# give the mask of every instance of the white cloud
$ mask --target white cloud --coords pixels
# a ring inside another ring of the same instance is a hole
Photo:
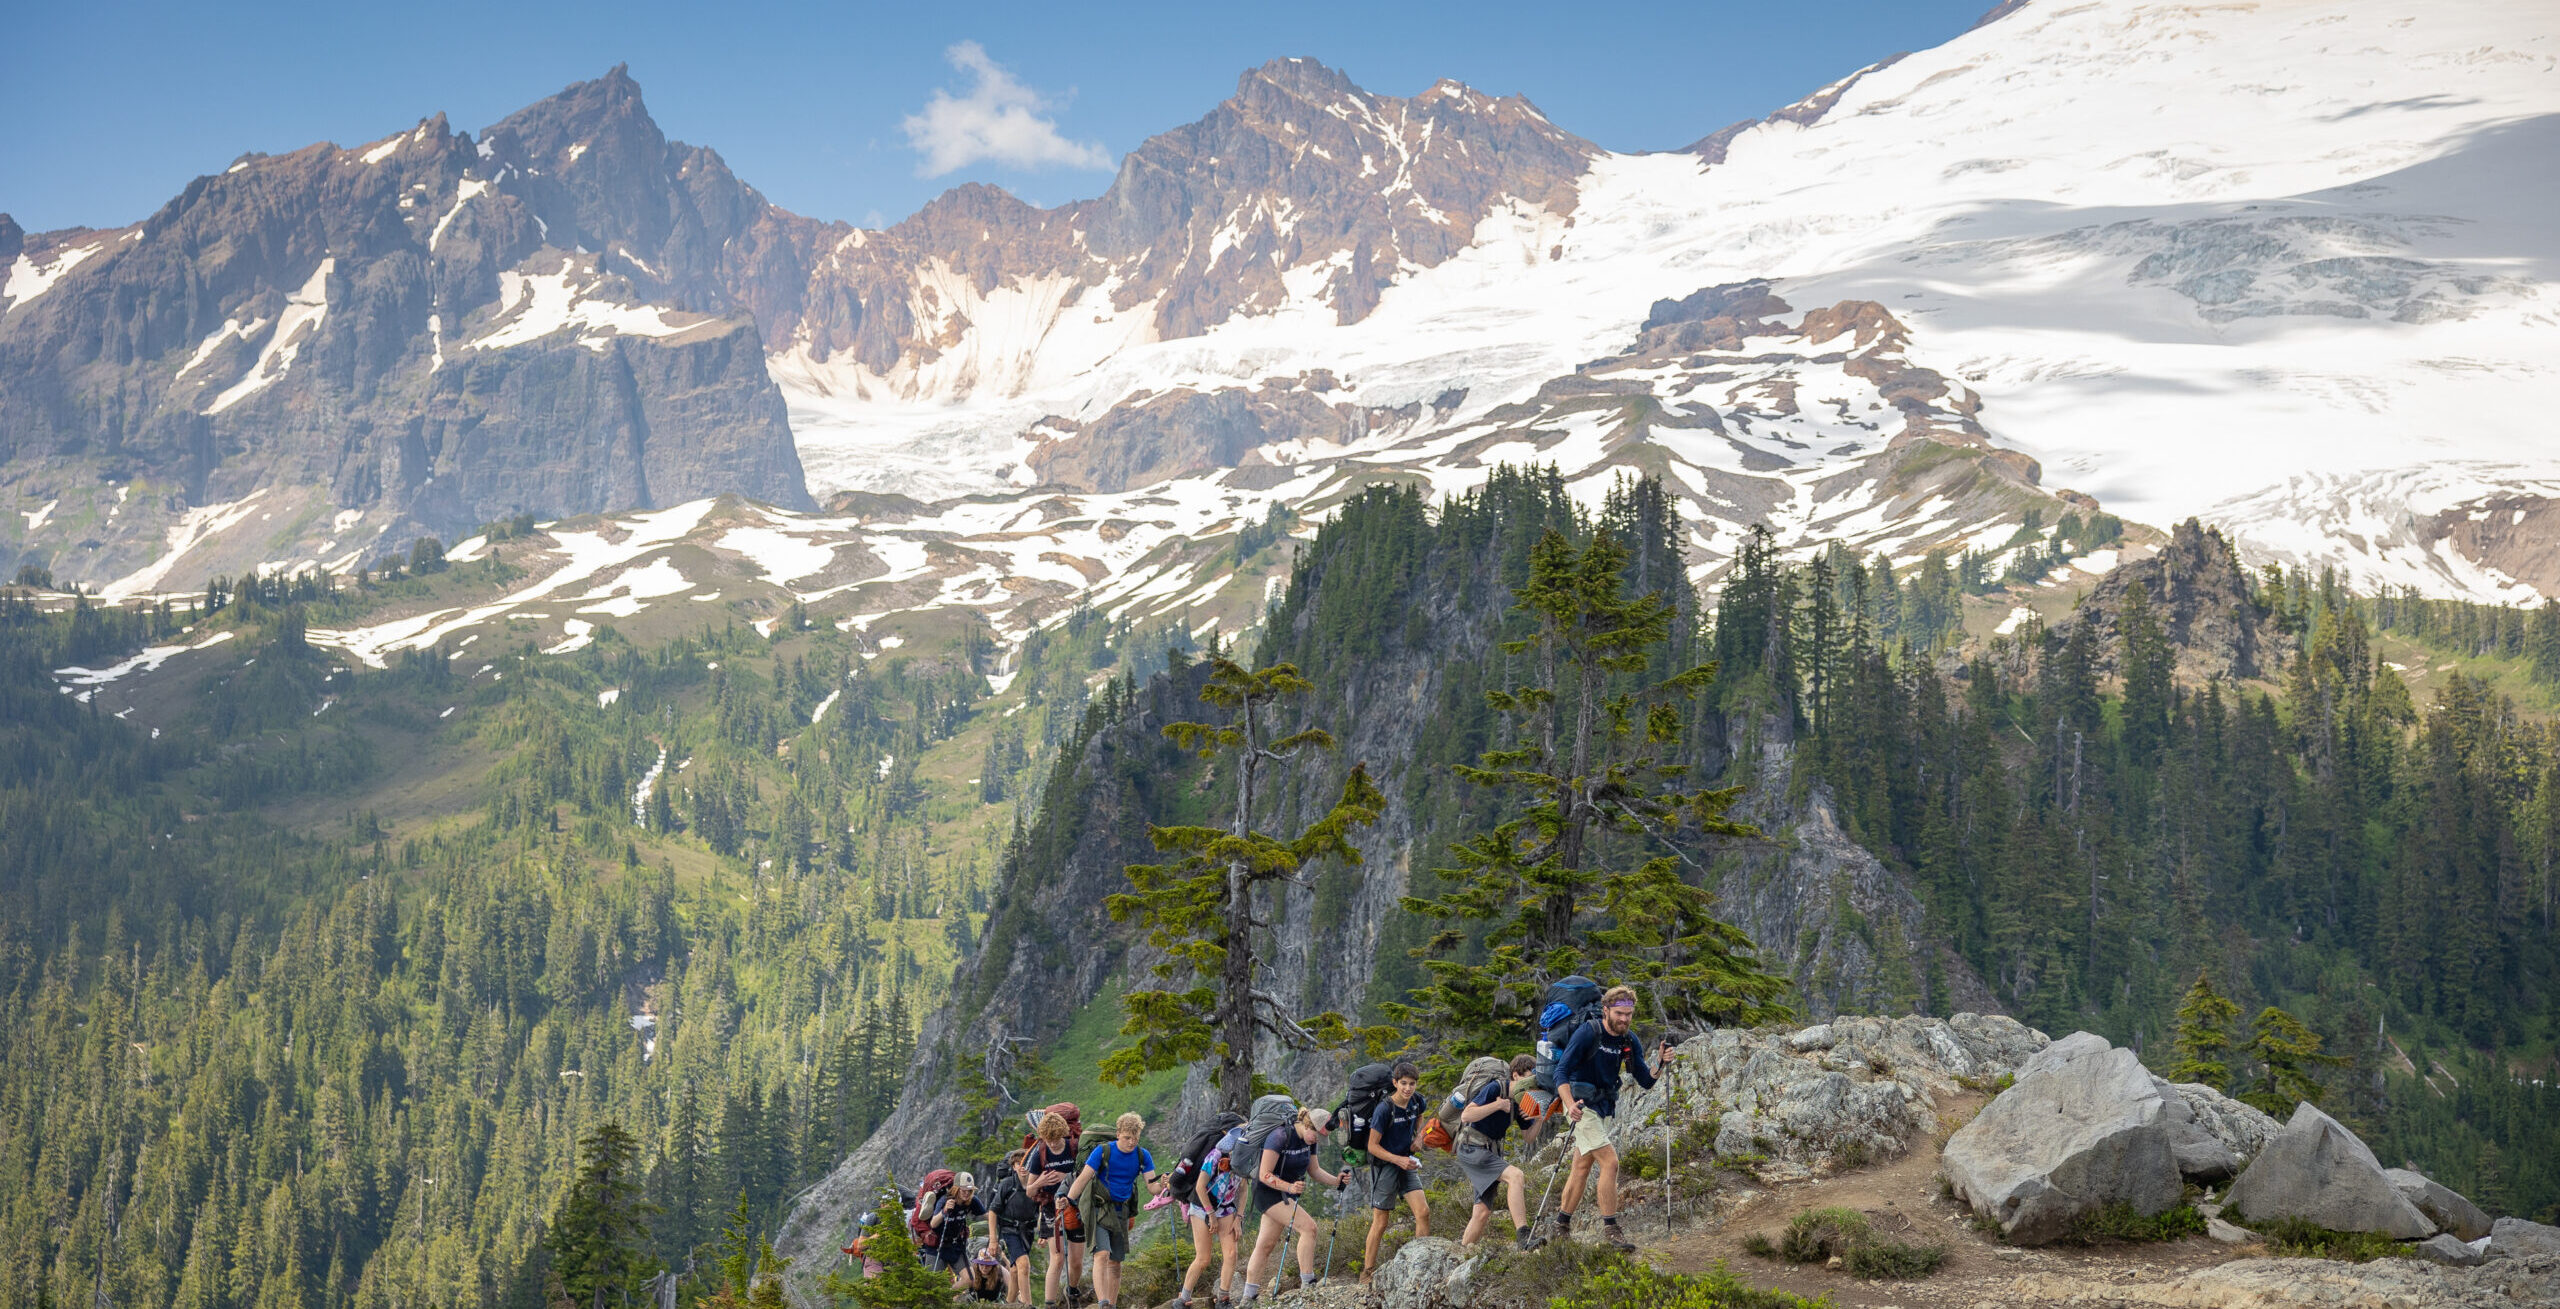
[[[1108,170],[1113,159],[1096,143],[1071,141],[1060,134],[1053,118],[1041,116],[1050,105],[1040,93],[1018,82],[973,40],[950,46],[945,55],[955,68],[973,75],[974,85],[963,98],[937,88],[920,113],[906,117],[901,123],[912,147],[922,155],[917,175],[934,178],[982,160],[1019,168],[1068,167]]]

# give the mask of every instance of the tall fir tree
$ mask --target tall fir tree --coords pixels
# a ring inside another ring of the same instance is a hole
[[[618,1122],[607,1121],[580,1141],[580,1170],[551,1216],[543,1242],[553,1256],[553,1266],[572,1303],[587,1309],[601,1309],[610,1296],[618,1304],[623,1297],[639,1293],[643,1280],[659,1266],[648,1250],[647,1220],[655,1209],[642,1198],[642,1180],[636,1166],[637,1143]]]
[[[2339,1057],[2322,1053],[2322,1040],[2317,1033],[2285,1010],[2269,1006],[2253,1020],[2251,1038],[2243,1050],[2261,1066],[2251,1090],[2238,1098],[2281,1120],[2289,1116],[2299,1102],[2319,1103],[2324,1089],[2313,1071],[2318,1067],[2346,1062]]]
[[[1258,985],[1260,938],[1270,926],[1256,905],[1262,887],[1297,882],[1304,867],[1328,856],[1356,866],[1362,858],[1349,839],[1351,829],[1374,822],[1386,801],[1361,764],[1351,768],[1333,807],[1298,834],[1284,838],[1261,831],[1263,798],[1286,778],[1272,775],[1307,752],[1334,748],[1334,737],[1319,727],[1282,734],[1281,704],[1311,688],[1292,664],[1252,670],[1215,655],[1199,697],[1230,716],[1226,723],[1168,723],[1163,734],[1185,750],[1227,763],[1235,793],[1227,825],[1150,827],[1150,839],[1171,861],[1127,868],[1133,889],[1107,901],[1113,919],[1138,922],[1167,959],[1153,970],[1160,980],[1188,979],[1187,990],[1133,989],[1125,994],[1123,1035],[1134,1039],[1104,1058],[1104,1077],[1125,1086],[1154,1071],[1191,1064],[1215,1053],[1221,1108],[1241,1114],[1257,1094],[1257,1045],[1266,1035],[1294,1048],[1347,1044],[1357,1035],[1339,1013],[1302,1015],[1291,1002]]]
[[[1629,596],[1624,580],[1625,548],[1603,531],[1579,547],[1552,530],[1536,546],[1515,606],[1535,623],[1534,635],[1502,643],[1504,653],[1526,659],[1537,680],[1485,695],[1515,735],[1457,773],[1510,802],[1513,813],[1489,832],[1451,847],[1457,866],[1438,873],[1452,888],[1437,898],[1406,897],[1405,909],[1444,925],[1418,950],[1431,981],[1389,1012],[1412,1031],[1430,1034],[1447,1053],[1519,1048],[1539,990],[1552,979],[1579,971],[1644,988],[1659,1019],[1702,1017],[1751,1024],[1785,1017],[1786,978],[1762,969],[1745,934],[1712,916],[1713,897],[1681,874],[1697,837],[1754,834],[1724,816],[1740,788],[1694,788],[1679,757],[1687,708],[1714,681],[1715,665],[1702,665],[1659,679],[1643,675],[1654,649],[1668,639],[1674,608],[1660,592]],[[1648,840],[1671,852],[1636,858],[1607,847],[1611,838],[1631,847]],[[1763,597],[1769,622],[1785,625],[1785,604],[1775,591]]]
[[[2231,1076],[2226,1057],[2232,1042],[2230,1027],[2240,1013],[2238,1005],[2216,992],[2206,972],[2200,970],[2176,1013],[2175,1046],[2180,1058],[2165,1074],[2173,1081],[2204,1084],[2218,1090],[2227,1090]]]

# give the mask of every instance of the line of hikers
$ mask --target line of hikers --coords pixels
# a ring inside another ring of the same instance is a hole
[[[1474,1206],[1459,1243],[1472,1248],[1483,1238],[1499,1192],[1522,1251],[1543,1246],[1526,1206],[1524,1173],[1509,1157],[1506,1140],[1516,1126],[1529,1146],[1559,1117],[1570,1125],[1572,1160],[1554,1226],[1566,1238],[1594,1173],[1605,1241],[1633,1251],[1618,1224],[1618,1158],[1612,1131],[1623,1073],[1650,1089],[1657,1076],[1632,1028],[1636,993],[1572,976],[1549,986],[1540,1010],[1538,1054],[1472,1059],[1434,1113],[1412,1062],[1354,1069],[1348,1094],[1335,1110],[1299,1105],[1286,1095],[1263,1095],[1245,1117],[1227,1112],[1191,1139],[1171,1171],[1159,1174],[1138,1113],[1120,1114],[1108,1139],[1085,1141],[1077,1106],[1067,1102],[1031,1112],[1023,1147],[1009,1153],[981,1196],[971,1174],[939,1169],[925,1179],[908,1221],[925,1260],[950,1272],[956,1289],[986,1300],[1032,1303],[1033,1250],[1046,1251],[1042,1303],[1115,1308],[1133,1228],[1142,1211],[1178,1202],[1195,1250],[1174,1305],[1194,1304],[1216,1249],[1220,1259],[1214,1299],[1219,1307],[1250,1305],[1270,1284],[1281,1246],[1295,1234],[1301,1286],[1330,1275],[1331,1245],[1318,1272],[1317,1222],[1306,1206],[1310,1186],[1333,1189],[1337,1216],[1346,1188],[1371,1209],[1359,1279],[1366,1285],[1399,1201],[1411,1211],[1417,1238],[1431,1232],[1419,1151],[1426,1145],[1452,1152]],[[1317,1147],[1340,1128],[1347,1148],[1341,1173],[1325,1168]],[[1249,1221],[1255,1234],[1239,1280],[1237,1254]],[[1091,1292],[1083,1287],[1088,1249],[1092,1257]],[[983,1219],[985,1239],[973,1247],[972,1233]]]

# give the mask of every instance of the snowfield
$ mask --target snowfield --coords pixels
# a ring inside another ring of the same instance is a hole
[[[2303,477],[2348,478],[2468,459],[2536,478],[2560,473],[2546,434],[2560,384],[2560,13],[2550,0],[2431,6],[2373,0],[2286,0],[2231,6],[2039,0],[1936,48],[1857,75],[1816,123],[1766,122],[1732,140],[1720,165],[1685,154],[1598,157],[1570,222],[1516,202],[1481,225],[1474,247],[1434,269],[1407,271],[1362,322],[1342,327],[1308,276],[1292,302],[1183,340],[1148,340],[1149,306],[1111,314],[1105,297],[1023,279],[982,297],[964,283],[942,289],[970,326],[933,365],[875,379],[796,347],[775,358],[813,489],[1002,494],[1027,479],[1025,434],[1043,414],[1087,422],[1134,395],[1334,371],[1349,402],[1384,408],[1466,390],[1446,431],[1628,344],[1653,300],[1762,277],[1799,310],[1851,299],[1879,301],[1912,329],[1910,357],[1974,388],[1991,438],[2040,461],[2047,484],[2088,492],[2125,517],[2161,525],[2198,513],[2226,517],[2253,554],[2277,553],[2284,489]],[[2511,580],[2303,543],[2295,531],[2283,552],[2449,593],[2508,594]],[[1396,464],[1418,452],[1379,444],[1357,454]],[[1676,450],[1684,461],[1728,457],[1717,444]],[[1435,490],[1461,489],[1468,479],[1433,467]]]

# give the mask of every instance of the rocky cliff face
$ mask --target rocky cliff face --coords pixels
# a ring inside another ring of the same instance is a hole
[[[2295,644],[2258,602],[2252,577],[2227,538],[2191,518],[2175,528],[2167,545],[2152,556],[2127,562],[2108,573],[2076,611],[2054,626],[2057,634],[2066,634],[2073,623],[2089,623],[2104,663],[2111,668],[2122,650],[2119,623],[2128,590],[2141,584],[2159,623],[2177,654],[2180,673],[2196,681],[2215,676],[2248,679],[2279,675]]]
[[[300,500],[315,511],[262,532],[254,563],[344,567],[371,550],[525,511],[559,514],[659,505],[729,490],[785,506],[809,503],[784,413],[754,322],[721,292],[716,260],[764,204],[705,152],[665,141],[640,107],[637,87],[619,70],[511,117],[476,142],[436,118],[365,148],[318,145],[281,157],[249,157],[198,181],[148,220],[118,231],[19,235],[0,326],[0,487],[28,500],[76,500],[116,488],[115,508],[49,555],[57,576],[96,583],[125,577],[253,493]]]
[[[1274,798],[1271,830],[1297,830],[1327,807],[1352,763],[1367,763],[1389,797],[1379,822],[1354,834],[1361,865],[1315,869],[1305,885],[1285,887],[1263,914],[1272,925],[1264,985],[1303,1007],[1357,1015],[1415,980],[1407,953],[1421,933],[1398,900],[1424,886],[1442,843],[1457,835],[1478,795],[1445,769],[1446,742],[1504,658],[1496,644],[1511,600],[1504,560],[1521,557],[1549,520],[1514,508],[1480,539],[1451,538],[1400,564],[1383,563],[1419,533],[1421,507],[1408,501],[1409,520],[1372,512],[1355,532],[1337,525],[1305,552],[1259,657],[1297,661],[1318,685],[1302,706],[1308,722],[1338,732],[1339,750],[1291,773]],[[1197,670],[1160,677],[1050,785],[1031,853],[1009,870],[1003,910],[955,984],[955,1000],[927,1021],[904,1097],[889,1121],[801,1202],[776,1245],[816,1276],[846,1220],[867,1201],[885,1172],[908,1178],[937,1163],[959,1117],[954,1072],[1004,1036],[1056,1033],[1073,1013],[1152,960],[1099,910],[1106,896],[1126,889],[1125,865],[1157,858],[1143,835],[1176,790],[1209,786],[1160,740],[1164,722],[1200,716]],[[1722,912],[1758,935],[1764,955],[1797,975],[1806,1011],[1825,1016],[1851,1004],[1998,1010],[1972,971],[1929,934],[1911,890],[1839,831],[1824,800],[1789,800],[1789,752],[1780,743],[1755,760],[1749,815],[1775,838],[1769,847],[1738,847],[1721,883]],[[1332,1100],[1348,1067],[1339,1053],[1272,1049],[1261,1051],[1263,1070],[1312,1099]],[[1195,1070],[1184,1085],[1175,1123],[1202,1121],[1214,1102],[1206,1071]],[[1359,656],[1320,660],[1319,630],[1356,643]],[[1355,638],[1339,636],[1346,607],[1359,610]]]

